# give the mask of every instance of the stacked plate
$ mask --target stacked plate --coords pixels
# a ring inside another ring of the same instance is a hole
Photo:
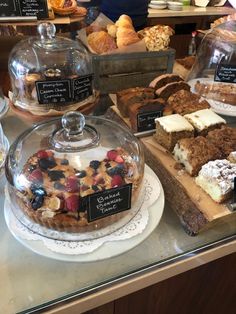
[[[168,9],[172,10],[179,11],[183,10],[183,3],[179,1],[175,1],[159,0],[151,0],[150,4],[149,2],[149,7],[155,9],[164,9],[168,7]]]
[[[167,2],[168,6],[168,9],[176,11],[180,11],[183,10],[183,3],[181,2],[169,1]]]
[[[149,7],[155,9],[163,9],[167,8],[167,1],[163,0],[153,0],[149,3]]]

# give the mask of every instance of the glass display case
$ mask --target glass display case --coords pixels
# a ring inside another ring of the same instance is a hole
[[[4,218],[5,187],[6,181],[2,176],[0,188],[0,202],[1,206],[0,217],[0,268],[1,312],[6,313],[42,313],[49,310],[57,312],[58,307],[65,305],[70,313],[70,301],[74,305],[73,301],[78,302],[78,311],[84,312],[101,304],[101,293],[106,301],[132,292],[143,287],[147,286],[147,275],[151,278],[150,285],[156,282],[190,269],[188,262],[193,262],[193,268],[235,251],[236,239],[236,219],[223,222],[219,225],[207,230],[195,237],[191,237],[185,233],[176,215],[170,205],[166,202],[162,220],[147,239],[132,249],[116,257],[87,262],[73,262],[73,254],[70,262],[42,256],[35,253],[40,244],[37,240],[32,241],[20,240],[26,242],[26,247],[15,239],[16,235],[11,235]],[[30,122],[24,122],[10,112],[2,119],[2,126],[10,142],[14,142],[17,136],[30,127]],[[36,151],[27,140],[23,145],[29,152],[21,150],[21,154],[25,156],[21,161],[22,167],[29,156]],[[235,127],[235,118],[227,117],[228,124]],[[117,245],[113,244],[114,249],[125,246],[127,240],[121,242]],[[115,291],[116,284],[121,285],[127,283],[130,289],[123,287]],[[108,246],[104,246],[104,250],[109,254]],[[84,304],[84,299],[89,300]],[[154,209],[159,210],[158,205]],[[84,254],[88,257],[92,254]],[[105,290],[109,291],[105,296]]]
[[[214,28],[207,32],[201,43],[196,56],[196,60],[188,78],[189,83],[192,87],[193,91],[199,94],[208,100],[211,106],[218,112],[224,114],[231,111],[236,113],[235,109],[236,99],[236,68],[235,66],[236,62],[236,21],[229,21]]]
[[[9,59],[9,71],[13,95],[11,100],[16,108],[27,111],[35,115],[49,114],[52,110],[59,113],[65,111],[78,109],[82,106],[94,100],[92,64],[90,56],[85,47],[77,41],[55,36],[56,29],[54,24],[48,22],[38,24],[39,37],[30,37],[17,43],[11,53]]]

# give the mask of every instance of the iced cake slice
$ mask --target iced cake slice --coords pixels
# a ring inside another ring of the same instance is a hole
[[[172,151],[175,145],[179,139],[193,137],[194,135],[194,129],[193,127],[185,118],[178,114],[174,114],[172,115],[166,116],[158,118],[155,119],[156,127],[156,132],[154,136],[157,142],[164,147],[170,151]]]
[[[220,158],[220,152],[218,148],[217,148],[210,142],[206,138],[199,136],[195,138],[188,138],[180,139],[175,146],[173,151],[174,157],[178,162],[184,165],[186,171],[192,176],[197,175],[203,165],[207,163],[208,161],[215,160]]]
[[[226,121],[210,109],[202,109],[204,110],[200,110],[193,113],[184,115],[185,118],[192,124],[195,129],[197,134],[200,135],[205,136],[210,131],[214,129],[219,128],[223,125],[226,124]]]
[[[236,175],[236,164],[231,163],[227,160],[219,160],[211,161],[204,165],[200,171],[196,179],[195,180],[198,185],[208,194],[209,194],[212,199],[218,203],[221,203],[226,200],[231,196],[233,189],[233,182]]]

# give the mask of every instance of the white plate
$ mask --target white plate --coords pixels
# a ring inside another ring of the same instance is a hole
[[[168,9],[171,10],[175,11],[179,11],[183,10],[183,6],[178,6],[168,5]]]
[[[228,104],[218,101],[213,100],[206,97],[203,98],[206,98],[210,105],[213,110],[217,113],[223,115],[229,116],[236,117],[236,106],[231,106],[233,105]],[[191,91],[194,92],[196,92],[194,87],[196,82],[200,80],[202,83],[206,83],[213,82],[211,78],[200,78],[196,79],[195,79],[188,81],[188,83],[191,87]],[[218,84],[218,82],[214,82],[214,84]]]
[[[167,5],[174,6],[183,7],[183,3],[179,2],[171,1],[166,2],[169,4]]]
[[[149,6],[149,8],[156,9],[165,9],[167,6],[167,4],[163,3],[165,4],[154,4],[150,3]]]
[[[46,247],[43,241],[32,241],[21,238],[11,227],[10,221],[13,219],[16,219],[14,215],[6,206],[4,211],[5,217],[6,222],[9,229],[12,234],[19,242],[32,251],[40,255],[50,258],[63,261],[76,262],[89,262],[101,260],[113,257],[121,254],[130,250],[135,247],[147,238],[153,231],[159,223],[163,213],[164,207],[164,192],[161,184],[159,180],[155,174],[150,168],[146,166],[146,171],[150,174],[156,178],[156,182],[159,186],[160,190],[160,194],[157,200],[149,209],[149,218],[148,223],[146,227],[142,233],[129,239],[120,241],[106,242],[100,247],[96,250],[91,253],[87,254],[70,255],[57,253],[52,251]]]
[[[159,0],[161,1],[157,0],[152,0],[150,3],[150,4],[155,5],[160,5],[167,4],[167,1]]]

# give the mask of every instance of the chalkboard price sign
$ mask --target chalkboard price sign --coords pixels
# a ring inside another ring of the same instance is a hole
[[[138,114],[137,117],[137,131],[140,132],[148,131],[154,129],[155,129],[155,118],[163,116],[162,115],[162,111],[153,111],[151,112],[147,112]]]
[[[73,79],[72,81],[73,99],[74,101],[78,102],[83,100],[89,97],[93,93],[92,82],[93,76],[91,75],[85,75],[87,76],[83,76]]]
[[[236,83],[236,64],[228,65],[230,64],[221,64],[223,63],[219,64],[215,72],[215,76],[214,80],[219,82],[230,83]]]
[[[72,97],[71,92],[70,80],[58,80],[54,81],[38,81],[34,84],[36,84],[36,88],[38,100],[39,104],[46,104],[53,103],[58,104],[56,103],[65,104],[71,101]]]
[[[5,0],[0,0],[0,16],[5,16],[3,17],[12,16],[36,16],[40,19],[44,18],[48,18],[48,13],[47,0],[13,0],[9,1]]]
[[[110,189],[92,194],[84,198],[81,205],[83,208],[83,210],[87,210],[88,220],[89,222],[103,218],[123,211],[127,210],[131,208],[132,184],[127,184],[120,187]]]
[[[56,104],[59,103],[61,104],[74,103],[82,101],[89,97],[93,92],[92,82],[93,76],[92,74],[89,75],[76,77],[76,78],[64,80],[56,80],[38,81],[35,83],[36,85],[37,96],[39,104],[47,104],[52,103]]]
[[[17,6],[17,2],[14,0],[10,1],[4,0],[0,0],[0,16],[13,16],[17,15],[17,11],[18,7]]]
[[[20,15],[23,16],[36,16],[40,19],[49,17],[48,16],[47,0],[21,0],[20,2],[19,0]]]

